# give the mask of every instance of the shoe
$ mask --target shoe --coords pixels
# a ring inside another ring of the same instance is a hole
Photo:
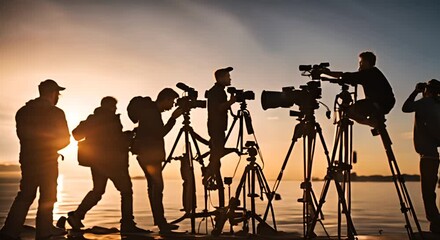
[[[120,233],[123,234],[129,234],[136,233],[145,234],[152,233],[152,231],[143,229],[138,227],[134,224],[126,225],[128,224],[121,224],[121,228]]]
[[[174,230],[176,230],[180,227],[178,225],[167,223],[159,225],[159,229],[160,229],[159,233],[171,233],[173,229]]]
[[[68,216],[67,221],[74,231],[75,230],[80,230],[80,229],[85,226],[82,223],[80,218],[76,216],[74,211],[72,211],[68,213]]]
[[[54,226],[52,226],[51,232],[51,236],[61,236],[67,234],[67,231],[65,229],[56,227]]]

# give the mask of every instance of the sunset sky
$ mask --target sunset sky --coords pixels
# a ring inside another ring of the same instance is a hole
[[[19,143],[15,133],[15,113],[25,102],[38,96],[37,86],[43,79],[52,78],[64,87],[58,106],[65,111],[70,131],[99,106],[100,99],[105,96],[114,96],[119,100],[118,108],[125,130],[133,129],[133,125],[128,118],[125,107],[133,96],[155,96],[162,88],[171,87],[182,94],[175,86],[177,82],[183,82],[199,91],[200,100],[214,82],[213,72],[217,69],[229,66],[235,67],[231,74],[233,86],[254,91],[257,99],[248,102],[256,135],[264,157],[266,178],[276,179],[291,140],[296,120],[289,116],[289,109],[272,109],[264,111],[260,103],[261,91],[266,90],[280,91],[282,87],[304,85],[309,79],[300,75],[297,65],[329,62],[332,70],[357,71],[358,53],[367,50],[375,52],[378,58],[377,65],[387,77],[394,89],[397,101],[394,108],[387,118],[387,124],[399,166],[403,173],[417,174],[419,157],[415,152],[412,143],[413,114],[403,114],[400,107],[418,82],[440,77],[440,1],[324,1],[180,1],[12,1],[0,0],[0,164],[18,164]],[[380,138],[371,136],[370,127],[355,125],[354,141],[359,163],[352,169],[360,175],[391,174]],[[62,151],[66,158],[60,165],[60,174],[72,176],[87,176],[89,169],[76,165],[76,142],[72,139],[72,143]],[[298,142],[287,167],[285,178],[302,180],[302,142]],[[331,149],[334,130],[333,120],[325,119],[325,109],[321,106],[316,112],[317,120],[322,127],[327,146]],[[207,109],[194,109],[191,113],[193,130],[208,138],[206,127]],[[320,100],[332,108],[335,95],[341,90],[338,85],[322,82],[323,96]],[[323,178],[326,166],[321,145],[318,141],[313,176]],[[232,176],[238,159],[235,155],[222,160],[224,176]],[[179,178],[179,163],[173,161],[164,171],[165,178]],[[183,121],[179,118],[175,127],[166,138],[168,152]],[[130,169],[132,176],[143,175],[135,159],[131,156]],[[233,147],[236,141],[229,141],[226,146]],[[175,153],[182,153],[183,147],[179,146]],[[168,119],[171,113],[164,113],[164,120]],[[203,153],[208,148],[202,145]],[[242,160],[241,167],[247,162]]]

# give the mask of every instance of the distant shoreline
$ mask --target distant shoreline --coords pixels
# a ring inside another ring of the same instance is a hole
[[[392,182],[392,176],[375,175],[365,176],[358,175],[354,172],[350,175],[352,183],[353,182]],[[8,175],[12,173],[20,173],[20,166],[18,165],[10,165],[0,164],[0,177],[2,173],[10,173],[6,175]],[[420,175],[401,174],[406,182],[419,182],[420,180]],[[134,176],[130,179],[136,180],[140,180],[145,179],[145,176]],[[314,181],[324,181],[324,179],[322,178],[315,177],[311,179]]]
[[[350,174],[350,180],[353,182],[392,182],[393,180],[392,176],[375,175],[365,176],[358,176],[355,172]],[[420,175],[415,174],[415,175],[406,174],[402,174],[403,179],[408,182],[419,182],[420,180]],[[317,181],[324,181],[324,179],[318,178],[312,178],[312,180]]]

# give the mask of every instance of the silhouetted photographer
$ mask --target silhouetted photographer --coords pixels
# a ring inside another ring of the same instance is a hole
[[[78,146],[78,160],[80,165],[91,167],[91,172],[93,183],[93,188],[84,198],[76,210],[69,212],[67,219],[73,230],[79,230],[84,226],[81,221],[89,210],[95,206],[101,199],[105,191],[109,178],[121,195],[121,214],[122,214],[120,231],[122,234],[129,233],[144,233],[149,231],[136,227],[133,215],[133,198],[132,183],[129,175],[128,166],[128,152],[131,133],[122,131],[122,125],[120,119],[120,114],[115,114],[117,102],[115,98],[107,96],[101,100],[101,106],[95,109],[93,114],[88,116],[86,120],[82,121],[72,132],[75,140],[79,141]]]
[[[430,223],[430,231],[440,233],[440,214],[436,202],[436,185],[438,180],[439,158],[438,148],[440,144],[440,81],[433,79],[425,83],[418,83],[413,91],[403,105],[402,112],[415,112],[414,129],[414,144],[416,152],[420,154],[420,169],[422,194],[427,218]],[[415,100],[416,96],[422,92],[422,98]]]
[[[349,107],[347,114],[352,119],[359,123],[369,125],[375,127],[379,124],[385,121],[384,115],[389,114],[395,103],[395,98],[390,84],[382,72],[375,66],[376,62],[376,56],[371,52],[363,52],[359,54],[359,72],[334,72],[324,68],[322,69],[321,73],[337,78],[334,82],[339,82],[354,85],[360,84],[363,88],[365,96],[365,99],[359,100]]]
[[[233,69],[231,66],[226,68],[215,70],[215,76],[216,82],[214,86],[206,92],[205,96],[208,100],[208,131],[210,138],[210,153],[209,164],[207,167],[204,177],[204,185],[208,184],[208,180],[211,179],[215,180],[215,183],[219,193],[219,207],[223,207],[225,206],[223,182],[220,169],[221,165],[220,160],[225,154],[225,131],[227,130],[228,122],[228,110],[236,101],[235,95],[231,95],[230,100],[227,99],[227,95],[224,88],[231,85],[231,80],[230,73]]]
[[[36,216],[36,239],[48,239],[53,236],[66,234],[65,230],[53,226],[53,207],[57,197],[58,160],[59,156],[58,151],[69,145],[70,137],[64,112],[59,108],[55,106],[58,103],[60,92],[66,89],[58,85],[54,80],[49,79],[42,82],[38,86],[40,97],[27,102],[26,105],[19,109],[15,117],[16,121],[17,135],[20,141],[20,154],[19,159],[21,166],[21,171],[22,177],[20,183],[20,189],[11,207],[3,227],[0,233],[0,239],[4,240],[13,239],[18,239],[30,207],[36,197],[37,190],[39,190],[39,197],[38,208]]]
[[[183,113],[180,107],[175,110],[165,125],[163,122],[161,113],[172,109],[175,99],[180,96],[170,88],[164,88],[158,95],[156,101],[152,101],[150,97],[136,97],[131,100],[127,109],[130,119],[135,123],[139,122],[136,133],[133,149],[134,153],[138,154],[137,159],[145,175],[148,182],[148,193],[154,220],[154,225],[158,226],[161,233],[169,232],[178,228],[178,225],[169,224],[166,220],[164,215],[163,198],[163,193],[164,185],[162,173],[162,163],[166,158],[164,138],[176,123],[176,119]]]

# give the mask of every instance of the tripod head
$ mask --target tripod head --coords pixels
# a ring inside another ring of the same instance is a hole
[[[337,106],[340,108],[345,110],[350,105],[353,103],[353,98],[351,95],[353,94],[348,91],[349,87],[349,86],[345,84],[341,84],[341,92],[335,96],[335,103],[334,108],[335,106],[335,112]]]
[[[258,148],[257,144],[253,141],[247,141],[245,144],[244,150],[245,149],[246,149],[249,156],[247,159],[248,161],[253,162],[256,160],[256,157],[258,153]]]

